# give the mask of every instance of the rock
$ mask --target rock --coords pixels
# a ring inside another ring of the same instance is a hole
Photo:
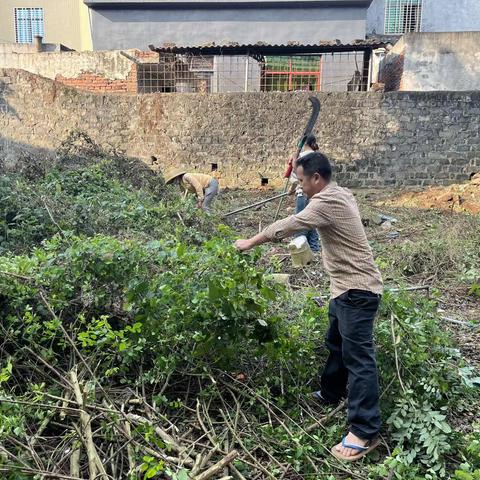
[[[274,282],[285,285],[285,286],[289,286],[289,282],[290,276],[289,274],[271,274],[271,278]]]
[[[397,222],[398,220],[395,218],[384,214],[380,214],[376,217],[376,221],[377,225],[383,225],[383,224],[388,222],[390,225]]]
[[[381,223],[381,227],[385,230],[389,230],[388,229],[392,228],[392,223],[388,221]]]
[[[479,172],[472,176],[472,177],[470,181],[471,184],[476,185],[480,185],[480,172]]]

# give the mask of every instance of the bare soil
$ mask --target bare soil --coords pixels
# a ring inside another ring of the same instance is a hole
[[[476,173],[469,182],[462,184],[455,184],[444,187],[432,187],[424,191],[403,193],[398,197],[388,200],[387,205],[414,207],[425,209],[437,208],[436,209],[465,213],[480,214],[480,173]]]

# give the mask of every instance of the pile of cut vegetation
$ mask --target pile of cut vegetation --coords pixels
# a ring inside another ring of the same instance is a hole
[[[123,169],[135,166],[123,157],[96,152],[92,161],[75,160],[74,153],[34,177],[11,173],[0,177],[0,327],[2,342],[0,353],[0,473],[6,480],[34,478],[96,479],[187,478],[289,479],[396,478],[407,480],[422,478],[477,478],[480,474],[480,430],[472,424],[460,431],[453,420],[478,408],[478,379],[440,324],[434,299],[397,292],[386,293],[376,331],[382,392],[381,406],[385,423],[382,447],[361,464],[343,465],[329,455],[329,450],[345,431],[345,403],[333,411],[310,403],[309,397],[327,353],[322,346],[328,319],[326,308],[318,308],[308,292],[294,293],[270,281],[271,266],[259,266],[260,251],[242,255],[233,248],[234,233],[170,189],[153,173],[131,177]]]

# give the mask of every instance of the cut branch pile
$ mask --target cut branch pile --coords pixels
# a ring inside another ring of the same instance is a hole
[[[152,397],[153,391],[145,397],[128,388],[107,390],[93,374],[91,367],[95,359],[83,357],[66,373],[32,350],[27,349],[31,355],[32,364],[45,380],[49,378],[64,391],[59,396],[44,392],[41,401],[33,399],[1,398],[2,402],[42,412],[43,421],[31,426],[29,441],[11,433],[0,451],[9,460],[0,467],[0,471],[15,470],[28,475],[39,475],[44,478],[104,480],[127,478],[143,478],[145,456],[149,456],[158,467],[159,478],[171,478],[172,474],[184,470],[188,478],[199,480],[235,478],[241,480],[248,478],[297,478],[294,466],[279,459],[282,446],[277,440],[268,440],[262,429],[282,429],[289,439],[302,435],[313,438],[310,432],[323,426],[332,419],[332,414],[320,418],[307,404],[301,405],[302,419],[297,421],[247,385],[227,375],[220,375],[221,384],[207,395],[202,381],[196,376],[197,388],[193,388],[194,378],[189,378],[185,401],[195,409],[186,405],[169,419],[146,398]],[[312,454],[311,463],[315,471],[320,463],[328,465],[328,461],[322,458],[325,452],[320,449],[317,454]],[[252,402],[266,414],[264,425],[259,424],[252,408]],[[345,407],[343,403],[334,413]],[[343,471],[352,474],[347,468]]]
[[[173,473],[183,468],[190,472],[190,478],[202,479],[217,478],[218,472],[223,471],[240,455],[234,448],[228,451],[200,443],[202,436],[195,441],[192,435],[182,439],[178,434],[178,429],[150,405],[145,398],[138,397],[132,390],[106,392],[97,379],[92,379],[82,364],[90,360],[82,357],[82,363],[74,365],[68,373],[59,371],[42,358],[46,378],[52,370],[57,373],[57,383],[62,384],[65,392],[61,398],[46,392],[42,401],[1,398],[2,402],[26,407],[45,412],[44,420],[37,425],[31,425],[32,433],[30,440],[24,443],[15,435],[10,435],[7,442],[0,447],[3,454],[9,458],[10,462],[2,466],[3,472],[13,468],[26,474],[36,474],[50,478],[79,479],[101,479],[140,478],[142,463],[135,460],[136,451],[142,456],[146,454],[158,460],[158,464],[168,466]],[[144,435],[151,429],[154,435]],[[32,351],[37,361],[39,357]],[[37,370],[41,369],[37,362]]]
[[[199,480],[238,478],[298,478],[293,465],[280,459],[284,449],[294,437],[304,436],[314,440],[311,433],[332,419],[332,413],[318,419],[318,414],[307,404],[299,405],[302,417],[297,421],[245,383],[225,373],[218,372],[218,381],[207,374],[208,387],[198,374],[190,376],[183,371],[181,382],[187,389],[183,392],[177,384],[174,391],[185,394],[180,410],[168,418],[155,404],[154,397],[168,388],[169,376],[159,391],[148,391],[144,384],[135,391],[130,388],[106,387],[95,374],[96,357],[81,352],[50,304],[44,292],[40,291],[39,295],[53,319],[57,321],[66,341],[71,347],[71,358],[61,363],[71,365],[68,372],[45,356],[29,347],[22,347],[29,364],[24,366],[34,372],[36,381],[50,383],[35,399],[31,395],[3,397],[0,402],[24,407],[28,411],[42,412],[39,424],[29,424],[30,434],[27,441],[20,435],[10,434],[0,451],[8,460],[0,467],[0,471],[17,471],[27,475],[39,475],[44,478],[104,480],[127,478],[141,478],[146,468],[145,456],[150,457],[160,478],[170,478],[183,470],[188,478]],[[315,472],[318,464],[328,464],[321,449],[309,459]],[[286,436],[285,444],[263,432],[263,426],[266,432],[281,429]],[[264,415],[265,421],[259,423],[258,414]],[[347,473],[356,475],[345,468],[340,468]],[[343,403],[334,413],[345,407]],[[53,388],[60,393],[51,394]]]

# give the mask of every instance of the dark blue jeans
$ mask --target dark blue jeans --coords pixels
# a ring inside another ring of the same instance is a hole
[[[319,252],[320,249],[319,244],[319,238],[317,230],[314,229],[312,230],[298,233],[296,236],[305,235],[307,239],[308,243],[310,247],[313,252]],[[305,195],[296,196],[295,214],[301,212],[308,204],[308,199]]]
[[[347,395],[348,384],[348,416],[349,430],[360,438],[365,439],[373,439],[378,435],[381,425],[379,406],[379,395],[378,378],[373,339],[373,328],[375,316],[380,302],[380,296],[367,291],[352,289],[330,301],[329,308],[330,327],[326,336],[326,346],[330,352],[321,379],[321,389],[322,395],[327,401],[338,402]]]

